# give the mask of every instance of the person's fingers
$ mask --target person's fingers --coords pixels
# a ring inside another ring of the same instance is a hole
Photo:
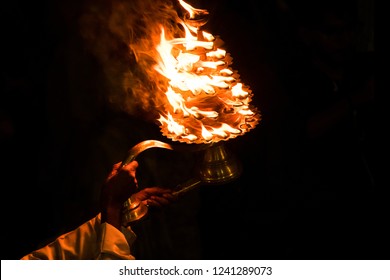
[[[176,201],[178,198],[178,196],[173,194],[174,193],[171,192],[167,193],[161,194],[163,195],[161,196],[167,200],[172,201]]]
[[[112,169],[115,170],[119,169],[119,168],[121,164],[121,162],[116,163],[114,164]]]
[[[172,191],[171,189],[159,187],[150,187],[143,189],[144,193],[149,196],[156,195],[162,195],[171,193]]]
[[[122,176],[124,175],[122,174],[126,174],[126,176],[133,178],[134,181],[137,185],[136,174],[136,170],[138,167],[138,163],[137,161],[133,161],[123,166],[122,167],[119,171],[119,175]]]
[[[148,189],[143,189],[139,191],[136,195],[139,200],[146,200],[151,197],[152,193],[149,192]]]
[[[108,180],[112,178],[115,174],[116,175],[120,166],[121,162],[119,162],[113,165],[110,173],[108,177],[107,178]]]
[[[167,188],[157,187],[149,187],[141,190],[134,194],[134,198],[143,202],[145,205],[153,207],[159,207],[164,206],[170,204],[178,199],[178,197],[177,196],[173,194],[173,190]]]
[[[170,201],[162,197],[152,197],[146,200],[145,201],[146,205],[150,207],[160,207],[165,206],[171,203],[170,202]]]
[[[138,162],[134,160],[127,164],[122,166],[122,170],[124,170],[128,172],[133,176],[135,176],[136,170],[137,169],[139,164],[138,163]]]

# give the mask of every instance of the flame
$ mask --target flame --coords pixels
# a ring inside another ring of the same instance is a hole
[[[179,0],[179,2],[185,10],[189,13],[190,19],[194,19],[197,15],[202,14],[208,14],[208,11],[203,9],[197,9],[193,7],[187,3],[182,0]]]
[[[240,81],[238,73],[231,68],[232,59],[228,53],[217,44],[221,42],[210,33],[200,29],[207,21],[203,18],[209,14],[206,10],[194,8],[182,0],[178,0],[187,13],[183,20],[179,18],[177,23],[180,27],[181,34],[174,34],[160,24],[160,31],[159,42],[156,47],[153,58],[155,62],[150,73],[158,86],[158,90],[162,91],[165,97],[159,119],[161,130],[164,135],[175,141],[190,143],[207,143],[230,139],[243,134],[256,126],[260,119],[257,109],[251,106],[252,93],[249,87]]]

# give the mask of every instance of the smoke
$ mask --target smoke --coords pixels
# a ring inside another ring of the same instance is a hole
[[[109,90],[106,95],[107,101],[114,110],[123,111],[132,115],[142,114],[143,117],[157,118],[157,110],[161,107],[162,93],[161,88],[165,86],[163,77],[159,78],[157,73],[152,76],[150,72],[155,63],[156,52],[155,47],[160,40],[161,26],[163,26],[168,35],[172,37],[183,32],[178,24],[181,12],[176,0],[164,0],[160,1],[150,0],[128,0],[98,1],[87,1],[79,21],[81,34],[87,48],[96,56],[104,71]]]

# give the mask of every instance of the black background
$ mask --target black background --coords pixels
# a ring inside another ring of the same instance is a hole
[[[278,72],[283,65],[282,58],[289,48],[283,29],[284,15],[277,12],[275,1],[200,1],[201,8],[209,9],[211,16],[207,26],[211,33],[219,35],[233,58],[233,68],[238,70],[243,81],[252,87],[254,95],[253,104],[259,108],[263,119],[254,130],[227,143],[243,165],[243,174],[239,180],[222,186],[206,186],[189,193],[177,203],[164,209],[151,211],[149,218],[136,229],[138,239],[134,252],[137,258],[152,259],[380,259],[384,257],[384,244],[377,220],[382,205],[373,186],[349,187],[344,190],[325,189],[321,192],[301,190],[299,184],[283,176],[296,167],[293,158],[280,162],[294,141],[278,133],[278,122],[285,101],[278,93]],[[101,66],[94,56],[83,45],[78,26],[86,1],[8,1],[2,4],[1,130],[2,192],[2,259],[17,259],[48,242],[60,234],[71,230],[98,213],[99,186],[114,163],[122,160],[129,148],[140,141],[148,139],[163,139],[156,126],[139,117],[135,118],[108,109],[102,96],[107,88]],[[159,182],[175,186],[180,180],[171,174],[187,177],[192,163],[187,155],[150,151],[141,159],[140,176],[145,176],[144,184]],[[374,176],[379,164],[380,147],[372,145],[379,138],[374,115],[369,133],[369,160]],[[372,11],[362,8],[373,5],[373,1],[359,1],[364,19],[373,19]],[[367,36],[359,43],[363,51],[371,42]],[[373,33],[373,26],[368,25],[369,31]]]

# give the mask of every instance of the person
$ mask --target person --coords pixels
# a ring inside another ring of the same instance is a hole
[[[116,163],[102,186],[100,197],[100,202],[101,212],[94,217],[77,228],[58,237],[53,241],[45,246],[30,253],[22,257],[21,260],[84,260],[89,259],[102,260],[125,259],[134,261],[135,257],[132,253],[131,247],[136,238],[136,234],[133,231],[130,225],[124,226],[122,222],[122,212],[125,201],[132,196],[133,199],[141,201],[149,207],[161,207],[170,203],[177,198],[170,189],[159,187],[149,187],[138,191],[138,185],[136,177],[137,161],[133,161],[123,167],[120,162]]]

